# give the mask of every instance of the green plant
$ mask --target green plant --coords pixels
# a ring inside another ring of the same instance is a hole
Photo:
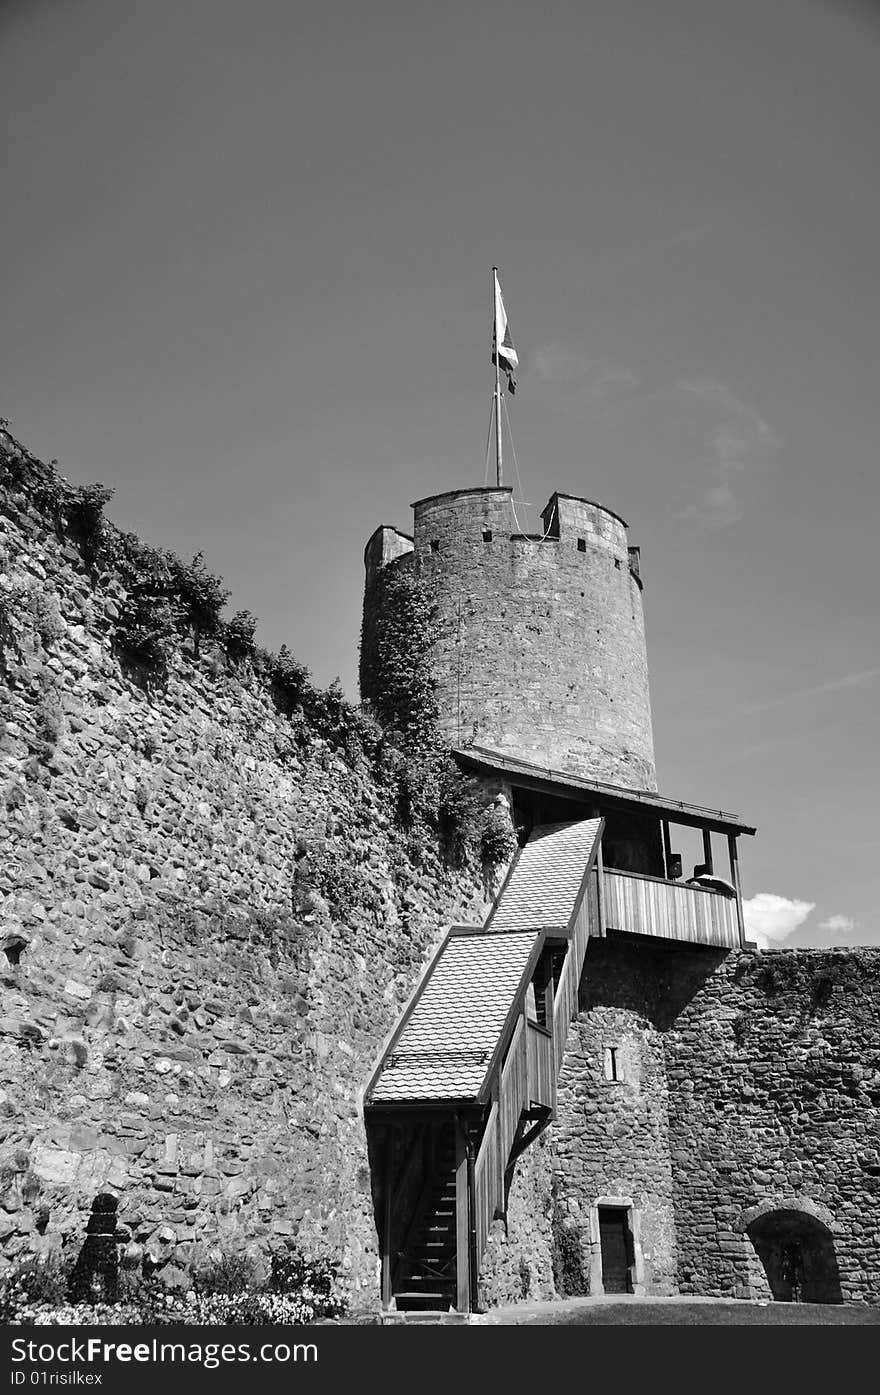
[[[69,1279],[73,1264],[73,1257],[69,1254],[52,1253],[42,1256],[31,1256],[17,1261],[12,1268],[0,1281],[0,1326],[14,1322],[21,1307],[33,1304],[61,1304],[66,1302]]]
[[[265,655],[265,670],[276,707],[285,716],[290,717],[297,708],[301,708],[304,698],[310,687],[308,668],[293,657],[286,645],[282,647],[278,653]]]
[[[558,1205],[554,1205],[552,1221],[552,1248],[551,1252],[554,1284],[558,1293],[562,1297],[583,1295],[589,1291],[588,1279],[585,1273],[579,1229],[564,1217]]]
[[[222,586],[222,579],[206,570],[203,553],[199,552],[193,558],[191,563],[186,564],[172,554],[168,554],[170,583],[181,605],[184,619],[192,631],[195,655],[199,656],[201,640],[216,637],[222,628],[221,612],[231,593]]]
[[[114,490],[98,483],[72,488],[67,503],[67,531],[78,546],[87,565],[92,566],[100,559],[106,526],[103,514],[104,506],[113,496]]]
[[[434,642],[437,607],[424,581],[409,568],[386,567],[375,580],[373,604],[362,629],[360,660],[360,688],[371,713],[409,749],[424,748],[434,741],[438,711],[431,659]]]
[[[106,559],[122,581],[126,593],[119,605],[114,630],[115,649],[124,657],[141,664],[160,681],[167,676],[168,658],[184,609],[173,593],[171,568],[166,554],[141,542],[135,535],[116,533]]]
[[[206,1263],[193,1270],[191,1276],[193,1289],[198,1294],[216,1294],[231,1295],[256,1284],[258,1276],[257,1266],[254,1261],[248,1254],[231,1251],[218,1251]]]
[[[225,648],[229,657],[236,662],[254,656],[256,649],[254,638],[257,625],[256,617],[247,609],[236,612],[226,624],[224,634]]]
[[[57,599],[53,593],[44,590],[36,585],[29,591],[28,606],[32,623],[44,649],[48,649],[61,638],[64,632],[64,627],[62,622]]]
[[[517,846],[516,834],[506,805],[501,806],[495,805],[484,816],[480,837],[480,851],[484,866],[494,868],[506,862],[513,856]]]

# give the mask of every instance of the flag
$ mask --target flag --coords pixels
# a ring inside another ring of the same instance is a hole
[[[518,357],[514,346],[507,316],[503,301],[497,269],[494,273],[495,291],[495,325],[492,363],[496,364],[496,349],[498,366],[506,372],[508,380],[508,388],[512,395],[515,391],[516,384],[513,374],[518,365]]]

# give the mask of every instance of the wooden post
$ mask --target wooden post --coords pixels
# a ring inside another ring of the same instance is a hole
[[[597,850],[596,862],[598,935],[602,938],[606,937],[604,868],[601,842]]]
[[[384,1162],[383,1232],[382,1237],[381,1270],[381,1301],[383,1309],[389,1309],[392,1301],[391,1278],[392,1207],[393,1177],[393,1160],[395,1133],[393,1126],[388,1126]]]
[[[545,1016],[545,1024],[551,1035],[550,1041],[552,1058],[551,1081],[551,1120],[555,1120],[557,1113],[557,1073],[555,1064],[556,1058],[556,1045],[555,1040],[556,1026],[554,1018],[554,982],[551,972],[544,990]]]
[[[711,838],[711,832],[708,828],[703,828],[702,833],[703,842],[704,862],[707,872],[711,875],[714,871]]]
[[[468,1216],[468,1270],[470,1301],[471,1311],[480,1311],[478,1282],[476,1196],[476,1185],[475,1168],[476,1152],[472,1129],[468,1127],[466,1131],[466,1161]]]
[[[469,1312],[471,1305],[470,1276],[468,1158],[465,1133],[458,1115],[454,1118],[455,1138],[455,1185],[456,1207],[456,1309],[461,1312]]]
[[[670,870],[671,862],[671,846],[669,826],[668,820],[662,820],[663,850],[663,859],[664,879],[671,880]]]
[[[496,1130],[496,1173],[495,1186],[497,1197],[495,1212],[496,1216],[503,1216],[506,1210],[505,1181],[505,1168],[507,1159],[502,1154],[502,1114],[500,1084],[501,1072],[499,1066],[497,1081],[495,1088],[496,1120],[495,1126]],[[489,1216],[490,1225],[494,1216]]]
[[[740,877],[735,834],[728,834],[728,842],[731,878],[736,891],[737,913],[741,947],[745,945],[745,932]]]

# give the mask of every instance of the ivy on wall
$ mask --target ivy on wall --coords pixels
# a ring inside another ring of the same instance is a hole
[[[347,701],[337,681],[324,691],[311,682],[308,669],[284,647],[276,655],[256,645],[256,617],[244,609],[225,620],[221,614],[230,594],[198,553],[188,562],[113,525],[103,513],[113,491],[100,484],[73,486],[16,441],[0,418],[0,485],[15,510],[37,515],[65,544],[76,548],[98,594],[103,593],[115,652],[132,677],[147,687],[165,685],[172,656],[186,645],[194,662],[204,658],[217,672],[248,673],[268,687],[277,711],[288,720],[292,741],[306,746],[315,735],[328,740],[352,765],[366,760],[386,790],[393,815],[415,859],[432,843],[456,866],[486,859],[486,850],[480,846],[483,802],[475,783],[462,775],[439,736],[437,701],[431,662],[437,608],[425,583],[408,568],[388,567],[376,579],[374,614],[382,623],[363,627],[360,670],[364,708],[360,711]],[[0,641],[8,618],[0,606]]]
[[[435,742],[438,711],[431,659],[437,615],[437,607],[424,581],[408,567],[390,565],[385,567],[374,579],[370,618],[365,617],[361,638],[360,685],[362,695],[372,711],[385,728],[397,734],[409,751],[429,748]]]

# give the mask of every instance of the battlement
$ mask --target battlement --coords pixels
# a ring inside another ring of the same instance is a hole
[[[392,525],[380,525],[371,536],[366,545],[364,553],[364,561],[368,585],[379,571],[392,562],[413,552],[413,537],[403,533]]]

